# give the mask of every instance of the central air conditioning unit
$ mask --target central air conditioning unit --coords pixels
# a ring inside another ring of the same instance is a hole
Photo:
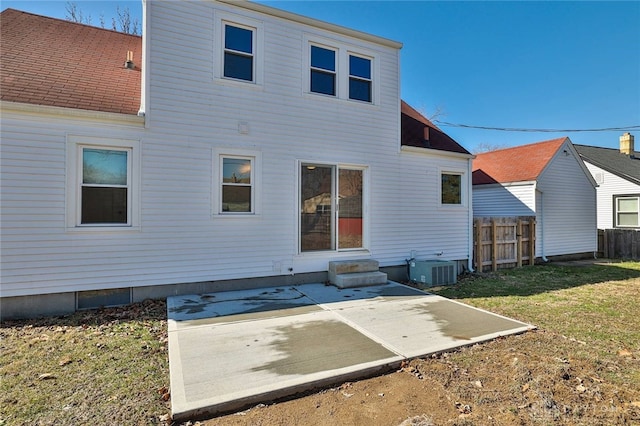
[[[457,283],[457,265],[455,261],[433,260],[419,261],[411,260],[409,264],[409,277],[412,282],[425,284],[429,286],[437,286],[453,284]]]

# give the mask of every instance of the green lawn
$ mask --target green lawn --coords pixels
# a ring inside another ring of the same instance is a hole
[[[599,263],[586,266],[573,266],[549,264],[532,266],[463,278],[458,285],[438,288],[434,293],[506,316],[536,325],[540,329],[551,331],[582,343],[580,352],[585,356],[591,356],[603,361],[615,359],[626,350],[640,358],[640,262]],[[630,370],[618,372],[611,378],[621,383],[640,383],[640,367],[637,363]]]
[[[166,303],[158,301],[148,301],[128,307],[79,312],[71,316],[2,323],[0,330],[0,425],[29,424],[153,424],[163,421],[169,412],[167,390],[169,386],[166,319]],[[561,266],[550,264],[465,277],[456,285],[433,290],[440,295],[529,323],[571,342],[571,355],[594,365],[615,386],[624,387],[639,395],[640,371],[640,261],[583,266]],[[483,361],[471,355],[466,361],[472,365]],[[543,342],[538,342],[541,352]]]

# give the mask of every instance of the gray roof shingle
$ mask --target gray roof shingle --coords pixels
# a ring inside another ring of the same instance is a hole
[[[636,184],[640,185],[640,155],[627,155],[623,154],[617,149],[574,144],[574,146],[584,161],[586,161],[600,168]]]

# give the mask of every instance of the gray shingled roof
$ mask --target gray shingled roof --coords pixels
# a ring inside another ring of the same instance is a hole
[[[575,148],[583,160],[603,169],[620,177],[640,185],[640,157],[637,152],[636,155],[627,155],[620,153],[619,149],[606,148],[574,144]]]

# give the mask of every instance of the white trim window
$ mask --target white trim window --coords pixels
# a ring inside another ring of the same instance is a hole
[[[263,33],[263,26],[261,22],[238,15],[217,11],[215,23],[218,42],[216,46],[218,50],[216,65],[214,69],[214,77],[222,81],[241,84],[251,83],[255,85],[262,85],[263,79],[263,52],[264,48]]]
[[[634,228],[640,227],[640,195],[632,195],[626,196],[618,196],[614,197],[614,209],[615,227]]]
[[[214,211],[216,215],[240,216],[245,215],[255,215],[259,213],[260,195],[258,180],[260,175],[260,152],[237,151],[231,152],[214,151],[214,164],[217,171],[214,183]]]
[[[104,228],[132,228],[139,226],[139,141],[117,140],[89,137],[69,136],[67,143],[68,168],[67,227],[81,229]]]
[[[367,104],[376,104],[379,90],[377,79],[378,72],[377,68],[378,64],[377,57],[371,52],[331,40],[313,36],[305,36],[307,69],[305,85],[307,93]]]
[[[464,173],[460,172],[448,171],[441,170],[440,175],[440,206],[461,206],[465,205],[466,196],[465,198],[466,186],[464,180]]]
[[[371,58],[367,58],[359,55],[349,54],[349,99],[372,103],[372,62]]]
[[[224,22],[224,44],[223,77],[251,82],[255,82],[255,62],[254,58],[255,46],[255,29],[228,22]]]
[[[337,92],[337,80],[336,57],[336,50],[311,44],[310,49],[310,92],[332,96],[336,96]]]

